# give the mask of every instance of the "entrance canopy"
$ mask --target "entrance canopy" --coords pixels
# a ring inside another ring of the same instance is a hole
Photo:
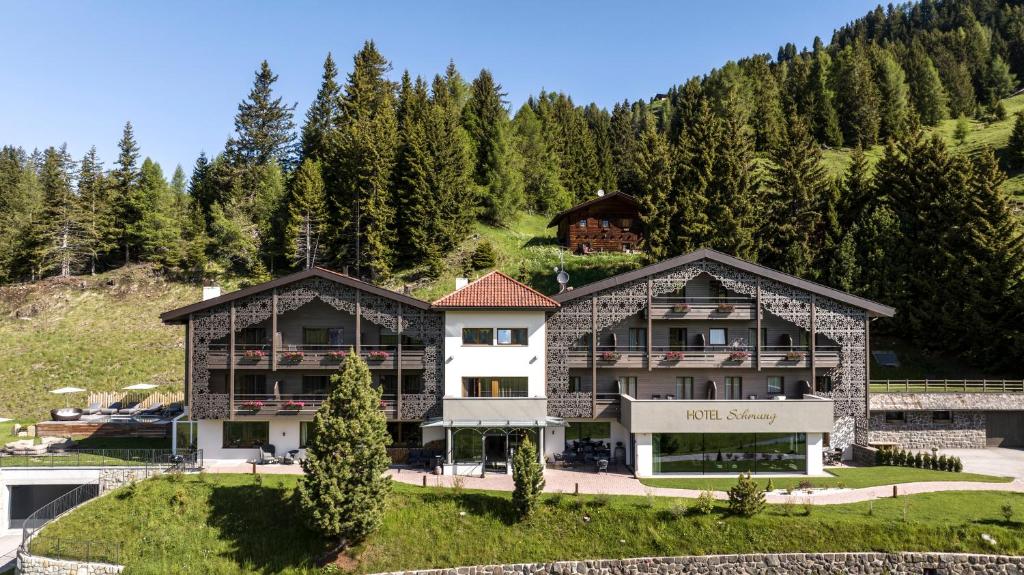
[[[426,428],[495,428],[512,427],[516,428],[531,427],[566,427],[568,426],[564,419],[553,417],[548,417],[544,419],[530,420],[443,420],[439,418],[430,420],[423,423],[421,427]]]

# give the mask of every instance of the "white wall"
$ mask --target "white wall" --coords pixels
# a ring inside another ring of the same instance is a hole
[[[495,376],[528,378],[528,393],[530,397],[545,397],[545,314],[541,311],[489,311],[445,311],[445,360],[444,377],[446,397],[462,397],[462,377],[484,377]],[[463,327],[496,328],[528,328],[528,346],[462,346],[462,331]]]
[[[199,420],[198,425],[198,448],[203,450],[203,456],[206,461],[217,460],[226,462],[251,460],[259,456],[259,449],[245,449],[223,448],[223,420]],[[273,417],[258,419],[253,418],[239,419],[237,421],[269,421],[269,443],[274,445],[278,456],[284,455],[291,450],[299,449],[300,431],[300,419],[292,416],[286,417]]]
[[[103,470],[99,468],[5,468],[0,471],[0,532],[9,529],[10,501],[10,487],[21,485],[79,485],[89,483],[97,480]]]

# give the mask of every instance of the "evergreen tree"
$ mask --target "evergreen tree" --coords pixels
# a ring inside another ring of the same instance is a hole
[[[468,234],[475,216],[475,208],[470,190],[471,185],[472,161],[469,138],[461,123],[462,110],[465,102],[465,84],[453,63],[449,63],[445,76],[436,76],[432,84],[431,104],[426,117],[427,142],[433,168],[430,173],[433,198],[429,221],[434,241],[443,254],[453,250]]]
[[[713,168],[714,182],[707,191],[708,207],[708,220],[713,223],[712,235],[707,242],[707,246],[744,259],[755,260],[758,250],[753,237],[754,201],[760,190],[760,181],[757,174],[756,160],[747,128],[746,118],[730,98],[723,102],[724,110],[721,134],[718,144],[717,159]]]
[[[909,103],[909,91],[904,71],[893,55],[891,51],[885,48],[875,47],[871,52],[871,58],[875,81],[878,87],[880,107],[879,135],[883,140],[900,133],[907,118]]]
[[[181,215],[173,192],[164,176],[160,165],[147,157],[143,162],[140,171],[139,200],[144,207],[141,219],[132,228],[131,233],[139,241],[139,256],[141,260],[152,262],[168,270],[177,270],[184,260],[184,246],[181,235]]]
[[[229,139],[225,147],[225,155],[231,165],[237,167],[246,167],[254,165],[263,165],[275,160],[287,169],[294,161],[295,126],[293,120],[293,115],[296,105],[285,105],[280,97],[274,98],[272,87],[278,78],[270,69],[268,62],[264,59],[255,75],[254,85],[247,98],[239,104],[235,120],[235,135]]]
[[[649,261],[659,261],[665,258],[668,252],[672,232],[670,224],[674,215],[675,206],[668,201],[672,188],[675,173],[669,146],[662,135],[656,132],[653,125],[649,125],[641,135],[636,156],[636,164],[638,179],[641,185],[637,198],[640,203],[641,220],[644,226],[644,249]]]
[[[965,116],[962,115],[957,118],[953,135],[958,144],[963,145],[970,132],[970,124]]]
[[[219,197],[217,193],[219,191],[216,186],[212,185],[210,178],[211,163],[204,152],[200,152],[193,168],[188,188],[188,193],[198,204],[203,214],[208,214],[213,203],[218,202],[223,202],[225,198]]]
[[[592,103],[583,109],[583,114],[588,126],[590,138],[593,143],[597,170],[597,184],[600,188],[608,190],[617,189],[617,184],[614,171],[611,148],[611,119],[607,111]]]
[[[997,54],[992,56],[985,71],[984,82],[984,90],[983,95],[985,104],[992,106],[996,104],[1001,99],[1009,95],[1015,90],[1017,80],[1015,75],[1011,72],[1010,68],[1000,56]]]
[[[20,148],[5,146],[0,149],[0,280],[9,281],[31,277],[35,278],[35,267],[30,254],[32,230],[42,210],[43,200],[36,172],[38,163]]]
[[[306,120],[301,132],[301,158],[306,159],[323,160],[329,156],[329,149],[336,137],[336,122],[340,114],[341,89],[337,82],[337,68],[330,52],[323,63],[322,82],[315,99],[306,114]]]
[[[543,467],[539,461],[537,450],[529,436],[526,436],[513,456],[513,464],[512,468],[514,487],[512,495],[512,504],[520,518],[526,518],[538,508],[545,483],[543,476]]]
[[[122,137],[118,144],[119,154],[115,169],[111,173],[113,188],[114,224],[111,229],[124,255],[124,263],[130,263],[131,254],[136,252],[141,243],[135,231],[145,212],[145,200],[140,194],[140,174],[137,164],[140,151],[135,140],[131,122],[127,122],[124,128]]]
[[[44,161],[39,174],[39,181],[43,194],[43,208],[42,213],[33,231],[32,243],[35,248],[33,259],[36,263],[37,275],[41,276],[56,272],[59,277],[69,277],[80,266],[83,253],[83,233],[81,209],[72,187],[73,163],[64,146],[60,150],[50,147],[44,153]]]
[[[610,123],[610,145],[613,169],[617,184],[616,189],[634,195],[639,185],[636,178],[635,156],[637,144],[637,140],[632,111],[627,101],[614,105]]]
[[[933,126],[948,116],[948,97],[934,64],[920,43],[915,41],[911,46],[907,59],[906,66],[907,79],[910,90],[910,98],[921,122],[925,125]]]
[[[858,223],[863,224],[869,206],[875,194],[871,181],[870,174],[871,169],[866,156],[862,148],[856,147],[851,154],[851,162],[843,179],[842,184],[843,192],[841,196],[843,201],[838,210],[841,217],[840,221],[841,227],[848,228]]]
[[[565,189],[560,180],[560,159],[551,150],[544,138],[543,124],[528,102],[519,109],[512,122],[517,149],[523,160],[523,171],[524,189],[527,199],[527,206],[538,213],[551,214],[559,212],[571,206],[574,199]]]
[[[289,258],[296,267],[306,269],[316,266],[322,256],[320,244],[326,233],[328,225],[324,185],[319,161],[307,158],[302,162],[291,180],[288,204],[288,220],[285,228],[288,245]]]
[[[1014,124],[1006,148],[1004,152],[1007,164],[1014,169],[1019,169],[1024,168],[1024,113],[1018,112],[1015,116]]]
[[[755,149],[767,151],[773,149],[779,142],[785,131],[785,120],[782,109],[782,99],[778,84],[772,71],[769,66],[769,56],[765,54],[756,56],[741,63],[745,74],[749,79],[748,87],[752,91],[751,98],[753,103],[749,121],[753,129],[755,141]]]
[[[396,201],[399,206],[397,224],[401,252],[413,261],[423,261],[433,273],[439,271],[442,247],[434,234],[438,211],[438,199],[431,187],[433,164],[427,133],[427,117],[430,112],[427,89],[423,80],[418,77],[414,86],[407,72],[403,74],[398,105],[398,132],[399,142],[395,172]]]
[[[463,111],[465,127],[471,138],[475,151],[475,166],[472,177],[478,187],[484,220],[501,225],[511,223],[524,203],[523,188],[516,152],[511,143],[508,115],[501,86],[495,82],[489,71],[484,68],[472,83],[470,97]]]
[[[693,121],[686,124],[680,134],[678,144],[674,147],[676,174],[671,201],[674,206],[674,212],[670,224],[672,232],[671,253],[675,255],[686,253],[708,244],[714,229],[708,217],[708,191],[714,184],[719,142],[721,138],[721,124],[706,101],[701,101]]]
[[[809,96],[811,109],[809,113],[815,136],[817,140],[831,146],[843,146],[843,133],[840,127],[839,119],[834,102],[835,96],[832,86],[833,65],[831,58],[825,50],[816,50],[813,57],[814,61],[811,70]]]
[[[82,216],[81,224],[82,234],[82,249],[88,256],[88,267],[90,275],[97,272],[97,263],[102,255],[114,247],[113,216],[110,195],[109,183],[103,172],[103,168],[94,145],[81,160],[77,187]]]
[[[326,538],[350,546],[360,543],[380,526],[392,484],[386,472],[390,464],[387,448],[391,443],[385,415],[380,408],[381,390],[373,387],[369,367],[356,353],[348,353],[340,372],[332,377],[332,388],[314,417],[306,448],[307,458],[301,463],[305,474],[299,482],[298,491],[300,504],[312,527]]]
[[[878,137],[881,118],[880,97],[870,65],[863,48],[847,46],[837,54],[834,78],[837,108],[845,142],[865,146],[873,145]]]

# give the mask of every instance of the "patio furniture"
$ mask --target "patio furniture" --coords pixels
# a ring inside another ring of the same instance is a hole
[[[82,415],[91,415],[100,414],[101,406],[100,402],[91,402],[88,407],[82,410]]]
[[[275,456],[275,447],[271,444],[267,444],[267,445],[259,447],[260,455],[257,464],[263,465],[268,464],[276,464],[280,462],[279,458]]]
[[[75,421],[80,419],[82,415],[82,410],[79,408],[61,408],[57,409],[51,410],[51,419],[54,421]]]
[[[164,410],[162,403],[157,403],[149,408],[143,409],[133,417],[138,420],[147,420],[151,421],[159,419]]]
[[[105,415],[112,415],[117,414],[122,405],[121,401],[118,401],[111,404],[107,407],[100,409],[100,414]]]
[[[599,473],[603,472],[607,473],[608,471],[609,461],[606,459],[598,459],[597,462],[596,472]]]
[[[117,413],[120,415],[124,415],[133,416],[140,412],[143,409],[140,402],[133,402],[126,407],[119,409]]]

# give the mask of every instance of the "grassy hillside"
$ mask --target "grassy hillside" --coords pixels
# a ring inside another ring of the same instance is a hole
[[[1024,93],[1002,101],[1008,114],[1007,119],[989,124],[970,119],[970,132],[962,146],[953,137],[956,123],[955,119],[946,120],[928,131],[940,133],[953,149],[970,152],[988,145],[998,151],[1006,146],[1015,120],[1015,114],[1020,111],[1024,111]],[[837,175],[843,174],[849,165],[852,150],[848,148],[825,150],[825,163],[832,172]],[[1003,185],[1003,189],[1017,201],[1024,202],[1024,172],[1009,173],[1009,178]],[[868,160],[873,164],[881,158],[884,146],[878,145],[865,151]]]
[[[93,391],[113,391],[135,383],[148,382],[163,385],[169,390],[180,390],[183,377],[184,332],[181,328],[161,325],[158,313],[200,299],[200,287],[164,281],[143,265],[91,277],[54,278],[35,283],[0,287],[0,382],[0,416],[35,421],[50,409],[64,404],[63,398],[46,392],[62,386],[77,386]],[[81,404],[86,400],[83,393],[71,399]]]

